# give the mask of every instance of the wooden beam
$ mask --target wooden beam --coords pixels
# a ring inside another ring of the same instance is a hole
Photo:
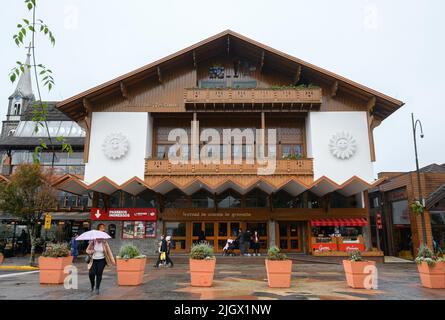
[[[129,98],[129,96],[127,88],[123,81],[120,82],[120,87],[121,93],[124,98],[128,100]]]
[[[83,98],[83,100],[82,100],[84,108],[87,110],[87,114],[88,113],[92,112],[92,106],[90,102],[87,98]]]
[[[338,89],[338,81],[336,80],[333,84],[331,88],[331,92],[330,93],[331,97],[335,97],[337,93]]]
[[[374,96],[368,101],[367,106],[367,110],[372,112],[372,111],[376,104],[376,97]]]
[[[296,84],[300,81],[301,77],[301,73],[302,69],[301,65],[298,65],[295,76],[294,80],[294,84]]]
[[[263,69],[265,56],[265,51],[263,49],[262,53],[260,65],[260,72],[261,74]]]
[[[193,53],[193,63],[194,69],[197,69],[197,65],[196,56],[195,50],[194,49],[192,55]]]
[[[162,79],[161,70],[159,66],[157,68],[158,79],[160,83],[162,83]]]

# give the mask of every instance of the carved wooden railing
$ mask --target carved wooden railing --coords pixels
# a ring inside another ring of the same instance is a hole
[[[234,89],[230,88],[224,89],[208,89],[192,88],[190,89],[185,89],[184,98],[185,103],[191,103],[195,104],[206,103],[273,103],[301,103],[318,104],[322,103],[322,93],[321,88],[302,88],[280,89]]]
[[[257,164],[249,164],[245,163],[239,164],[188,164],[171,164],[169,160],[160,160],[146,159],[145,168],[145,176],[155,176],[208,175],[258,175],[258,167],[264,167]],[[274,175],[313,175],[313,159],[298,159],[280,160],[282,159],[276,161],[276,167]]]

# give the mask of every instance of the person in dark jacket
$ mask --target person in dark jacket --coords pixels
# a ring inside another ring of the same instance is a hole
[[[236,240],[239,246],[239,248],[242,256],[246,254],[245,249],[245,237],[244,239],[245,234],[243,232],[241,228],[238,230],[238,234]]]
[[[206,241],[206,239],[205,232],[202,230],[201,229],[198,235],[198,243],[201,243]]]
[[[167,239],[164,238],[164,234],[161,238],[161,241],[160,246],[158,259],[154,267],[158,268],[161,262],[162,262],[161,257],[164,253],[165,255],[165,262],[168,264],[170,264],[170,267],[173,267],[173,263],[169,257],[169,244],[167,240]],[[167,237],[169,241],[170,241],[170,237]]]

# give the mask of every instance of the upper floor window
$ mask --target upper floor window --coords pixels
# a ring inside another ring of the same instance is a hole
[[[165,194],[164,200],[164,204],[165,208],[183,208],[188,207],[190,206],[189,199],[187,195],[181,191],[177,189],[175,189]]]
[[[259,189],[254,189],[246,195],[245,204],[246,207],[257,208],[265,208],[269,206],[269,198],[268,194],[263,191]]]
[[[303,203],[301,195],[297,196],[294,196],[283,190],[278,191],[274,196],[273,194],[273,207],[276,208],[303,208]]]
[[[214,199],[212,194],[206,190],[200,190],[192,195],[192,207],[197,208],[214,208]]]
[[[228,190],[217,196],[217,206],[220,208],[240,208],[241,206],[241,197],[239,194],[232,190]]]
[[[285,144],[281,145],[281,152],[282,158],[286,159],[291,158],[298,158],[302,157],[302,146],[299,144]]]

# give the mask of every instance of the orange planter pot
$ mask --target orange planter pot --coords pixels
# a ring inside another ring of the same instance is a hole
[[[203,260],[189,259],[190,268],[191,282],[191,286],[208,287],[212,286],[213,282],[214,274],[216,263],[216,259]]]
[[[64,268],[67,266],[72,264],[72,256],[58,258],[44,257],[40,256],[38,262],[39,260],[40,278],[40,284],[62,284],[67,274],[64,273]]]
[[[121,259],[116,259],[116,264],[118,281],[118,285],[123,286],[134,286],[142,284],[147,261],[146,257],[141,259],[127,259],[129,260]]]
[[[437,262],[434,266],[430,266],[425,262],[421,262],[418,266],[418,270],[421,280],[422,286],[429,288],[445,288],[445,262]]]
[[[266,259],[265,262],[267,275],[268,279],[268,283],[269,287],[274,288],[289,288],[291,283],[292,261],[290,260],[282,260],[284,261],[270,260]]]
[[[347,284],[352,288],[356,288],[365,289],[365,279],[370,276],[370,273],[365,273],[365,268],[368,266],[375,266],[376,262],[374,261],[357,261],[343,260],[344,272],[345,270]]]

